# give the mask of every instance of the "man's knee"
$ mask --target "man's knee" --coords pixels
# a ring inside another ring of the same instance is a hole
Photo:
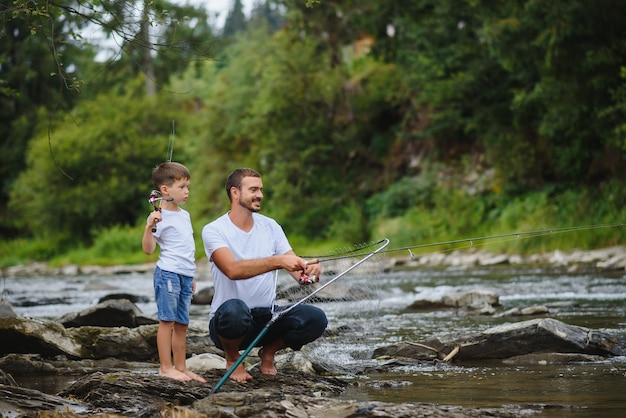
[[[227,339],[238,339],[245,335],[252,324],[252,316],[248,307],[244,302],[238,299],[230,299],[222,304],[217,310],[213,319],[216,333],[220,336]]]

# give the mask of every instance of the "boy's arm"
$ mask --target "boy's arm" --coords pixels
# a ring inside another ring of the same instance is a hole
[[[144,252],[149,255],[155,251],[157,242],[155,237],[152,232],[152,230],[161,219],[161,213],[158,211],[154,211],[149,215],[147,222],[144,232],[142,240],[142,248]]]
[[[157,241],[155,237],[152,232],[152,225],[148,224],[145,228],[142,240],[142,248],[144,252],[149,255],[153,253],[156,248]]]

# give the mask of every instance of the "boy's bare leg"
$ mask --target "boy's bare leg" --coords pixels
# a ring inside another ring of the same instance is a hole
[[[283,339],[281,338],[264,346],[259,352],[259,356],[261,360],[260,370],[262,374],[271,375],[277,375],[277,370],[274,364],[275,353],[280,350],[286,348],[286,346]]]
[[[174,323],[172,338],[172,349],[174,360],[174,366],[176,370],[183,373],[192,380],[195,380],[203,383],[207,383],[205,379],[186,368],[186,337],[188,326],[178,323]]]
[[[189,381],[192,379],[185,374],[175,369],[172,363],[172,350],[174,321],[159,321],[159,325],[157,333],[157,346],[160,362],[159,375],[181,381]]]
[[[239,358],[239,344],[243,341],[243,337],[236,340],[231,340],[219,337],[224,349],[226,361],[226,368],[228,371]],[[246,370],[243,364],[239,364],[231,374],[229,377],[233,380],[241,383],[245,383],[249,381],[253,378]]]

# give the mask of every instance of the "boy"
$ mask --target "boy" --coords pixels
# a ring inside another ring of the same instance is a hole
[[[195,245],[192,226],[189,213],[178,206],[187,202],[189,193],[190,173],[184,165],[174,162],[163,162],[152,171],[152,180],[154,187],[161,193],[162,199],[160,209],[152,212],[148,217],[142,241],[143,252],[152,255],[158,243],[160,251],[154,274],[155,299],[157,304],[159,323],[157,335],[157,346],[160,363],[159,375],[182,381],[196,380],[202,382],[207,381],[186,368],[186,334],[189,322],[189,310],[195,287],[194,275],[196,267],[195,262]]]

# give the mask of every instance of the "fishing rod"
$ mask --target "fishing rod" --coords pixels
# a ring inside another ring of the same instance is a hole
[[[171,130],[170,141],[169,139],[168,150],[168,157],[167,161],[172,163],[174,145],[175,131],[175,122],[176,121],[172,120]]]
[[[626,223],[610,223],[608,224],[595,224],[569,227],[545,229],[530,231],[509,233],[444,241],[387,249],[379,252],[382,253],[408,251],[411,257],[415,256],[412,250],[442,246],[446,246],[465,243],[469,244],[467,248],[469,248],[481,245],[486,245],[486,241],[495,240],[500,240],[505,241],[515,239],[529,238],[561,233],[580,231],[596,229],[626,226]],[[319,263],[348,258],[358,257],[364,254],[360,247],[355,249],[328,256],[301,256],[305,258],[310,258]]]
[[[337,280],[381,251],[389,244],[389,239],[386,238],[378,242],[380,246],[360,260],[356,262],[346,269],[321,286],[318,287],[313,291],[298,301],[284,309],[273,313],[272,317],[256,337],[227,371],[223,377],[218,381],[209,394],[210,395],[218,391],[220,387],[224,384],[237,367],[240,365],[250,352],[267,332],[272,325],[283,315],[299,305],[303,303]]]
[[[149,196],[148,202],[152,205],[155,211],[161,212],[161,204],[163,201],[170,202],[174,200],[172,197],[168,198],[163,198],[159,190],[152,190]],[[167,162],[172,162],[173,152],[174,147],[175,127],[175,121],[172,119],[171,132],[168,145]],[[154,233],[158,230],[155,224],[151,230]]]

